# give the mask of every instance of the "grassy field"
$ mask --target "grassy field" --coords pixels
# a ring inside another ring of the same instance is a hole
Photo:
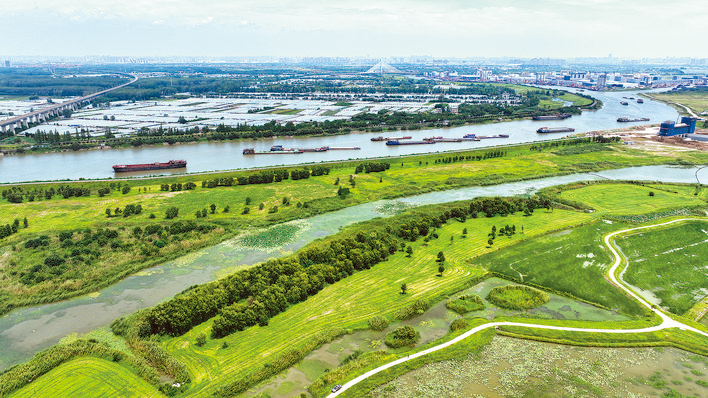
[[[10,396],[14,398],[19,398],[43,396],[60,398],[64,397],[68,398],[81,397],[91,398],[96,397],[161,397],[165,396],[149,384],[121,365],[102,359],[91,357],[82,357],[63,364],[37,379],[33,383],[14,393]]]
[[[615,184],[596,184],[561,192],[561,198],[575,202],[581,202],[604,214],[611,215],[633,215],[659,212],[666,209],[678,207],[688,207],[706,205],[707,191],[702,189],[696,196],[695,186],[687,185],[660,185],[655,186],[651,184],[643,185]]]
[[[675,102],[686,106],[692,109],[697,114],[708,111],[708,93],[704,92],[678,92],[676,93],[660,93],[652,94],[651,96],[657,99],[670,102]]]
[[[627,282],[644,290],[650,290],[661,300],[661,304],[674,314],[683,315],[708,294],[708,274],[706,274],[704,260],[708,252],[708,222],[692,222],[677,226],[632,235],[617,241],[630,262],[624,277]]]
[[[609,151],[560,155],[547,151],[530,151],[528,146],[507,148],[505,157],[482,160],[467,160],[445,163],[435,161],[448,157],[484,154],[489,150],[472,151],[455,154],[435,154],[392,160],[392,167],[386,172],[352,175],[357,162],[333,163],[330,174],[296,181],[286,180],[279,183],[211,188],[202,188],[202,180],[247,175],[249,172],[232,172],[201,176],[184,176],[116,182],[93,181],[72,183],[92,190],[92,196],[63,199],[59,194],[48,200],[38,197],[32,202],[18,203],[0,202],[0,225],[11,224],[14,219],[28,219],[28,226],[0,242],[0,268],[4,269],[6,277],[0,280],[0,295],[4,310],[14,307],[58,300],[96,290],[138,270],[228,238],[243,230],[300,218],[374,200],[414,195],[439,190],[476,185],[487,185],[523,179],[636,165],[662,164],[671,161],[703,163],[708,162],[708,154],[699,152],[676,153],[674,158],[654,155],[618,145],[611,145]],[[118,230],[123,241],[122,252],[105,248],[95,251],[91,267],[76,266],[70,283],[49,279],[29,285],[20,282],[21,277],[43,261],[60,243],[57,235],[63,231],[77,230],[107,228]],[[171,246],[156,252],[150,251],[148,262],[140,250],[145,245],[131,244],[130,233],[135,228],[157,223],[166,226],[169,222],[163,219],[166,209],[173,206],[179,208],[179,215],[175,220],[196,220],[195,212],[207,210],[207,217],[198,220],[218,227],[214,232],[168,242]],[[142,214],[127,217],[106,217],[105,209],[125,208],[127,204],[142,205]],[[53,245],[30,251],[23,249],[25,241],[47,234]],[[193,191],[160,192],[160,184],[184,183],[193,182],[198,186]],[[111,183],[132,188],[125,194],[114,188],[104,197],[97,197],[95,191]],[[21,186],[28,191],[56,188],[67,183],[48,183]],[[337,197],[336,179],[352,193],[344,199]],[[243,214],[247,197],[251,199],[248,214]],[[352,188],[348,182],[351,174],[357,185]],[[18,186],[18,184],[0,186],[0,190]],[[285,207],[281,201],[287,197],[291,204]],[[210,210],[211,203],[217,207],[213,215]],[[270,212],[277,205],[278,212]],[[228,205],[230,212],[223,212]],[[300,202],[309,206],[297,206]]]
[[[328,287],[318,294],[271,319],[267,327],[253,327],[219,340],[209,340],[205,346],[199,348],[193,344],[197,335],[208,332],[211,322],[206,322],[183,336],[164,341],[168,351],[187,364],[194,377],[191,392],[194,396],[209,396],[218,386],[217,380],[229,379],[229,375],[246,373],[260,367],[272,357],[311,338],[317,333],[333,326],[357,329],[368,328],[367,320],[376,314],[390,317],[399,309],[420,299],[438,301],[464,288],[468,282],[486,272],[468,265],[466,259],[476,255],[514,244],[516,239],[498,239],[493,249],[486,246],[487,233],[491,226],[510,223],[525,224],[526,235],[543,233],[554,227],[575,225],[590,217],[584,213],[557,211],[552,213],[539,212],[531,217],[515,216],[475,219],[468,219],[465,223],[453,222],[438,230],[439,238],[432,240],[425,247],[423,241],[412,243],[413,253],[410,258],[404,253],[398,253],[371,269],[354,274],[343,282]],[[446,259],[445,270],[442,277],[438,276],[438,264],[436,260],[438,251],[444,251]],[[402,282],[408,285],[407,295],[399,294]],[[468,229],[467,238],[461,238],[464,227]],[[227,342],[228,348],[221,349],[223,342]]]
[[[199,397],[211,396],[223,385],[269,365],[271,361],[291,349],[305,346],[318,335],[335,327],[347,330],[366,329],[369,317],[380,314],[392,320],[394,313],[418,300],[443,303],[450,296],[463,290],[489,270],[498,272],[516,280],[571,294],[591,302],[596,302],[630,315],[645,315],[645,311],[602,278],[610,258],[599,242],[604,234],[625,227],[623,223],[595,221],[605,216],[620,214],[618,209],[604,206],[603,199],[619,193],[628,195],[624,210],[650,211],[642,207],[643,202],[659,199],[661,205],[647,208],[656,211],[695,205],[701,199],[681,192],[682,186],[671,185],[648,187],[624,184],[597,184],[575,187],[562,195],[592,190],[576,198],[571,195],[567,200],[586,199],[589,204],[603,209],[593,212],[537,209],[531,216],[524,216],[521,212],[503,217],[468,218],[465,222],[453,221],[436,230],[438,237],[426,243],[423,239],[410,243],[412,255],[400,251],[371,269],[356,273],[270,319],[268,326],[255,326],[217,340],[207,338],[205,345],[195,344],[199,335],[210,335],[211,320],[194,328],[183,336],[161,339],[162,346],[171,354],[186,365],[193,379],[187,395]],[[491,246],[487,243],[489,231],[494,227],[498,230],[507,225],[513,225],[517,232],[513,237],[499,235]],[[90,371],[78,381],[68,377],[63,380],[78,391],[91,386],[92,375],[101,371]],[[651,338],[626,336],[617,344],[659,343],[663,334]],[[644,194],[646,189],[680,192],[669,200],[656,194],[653,198]],[[439,276],[437,259],[439,251],[445,255],[445,271]],[[578,326],[588,321],[542,321],[538,322]],[[381,381],[399,374],[402,370],[398,369],[371,382]],[[653,322],[650,317],[626,324],[631,326],[638,322],[643,325]],[[400,286],[404,283],[408,286],[407,294],[401,294]],[[482,340],[471,339],[470,344],[476,347]]]

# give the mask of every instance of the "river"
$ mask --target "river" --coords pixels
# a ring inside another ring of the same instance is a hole
[[[637,92],[624,91],[620,92],[584,92],[604,102],[601,110],[589,111],[565,120],[547,121],[520,120],[507,122],[413,131],[404,132],[419,140],[425,137],[438,136],[449,138],[461,137],[466,134],[486,135],[509,134],[509,139],[487,139],[476,142],[440,143],[429,145],[388,146],[383,142],[371,142],[370,138],[378,136],[400,136],[403,132],[361,133],[324,137],[282,137],[265,139],[155,146],[106,150],[73,151],[44,154],[29,154],[0,157],[0,183],[73,179],[94,179],[115,177],[111,167],[115,164],[149,163],[174,159],[187,160],[189,173],[320,162],[379,157],[407,155],[419,153],[469,149],[553,139],[564,136],[568,133],[544,134],[535,133],[537,129],[544,126],[553,127],[565,126],[575,128],[576,133],[622,128],[645,123],[619,123],[615,120],[620,116],[633,118],[648,117],[652,125],[667,120],[676,120],[678,114],[676,110],[660,102],[646,99],[642,105],[630,100],[627,106],[619,104],[623,97],[637,97]],[[257,150],[266,150],[276,143],[288,147],[314,148],[323,146],[340,147],[360,146],[361,150],[331,151],[314,153],[242,156],[243,149],[253,147]],[[167,174],[164,170],[157,174]]]
[[[195,284],[205,283],[245,265],[253,264],[292,253],[315,239],[335,233],[342,227],[353,223],[390,215],[386,210],[392,205],[415,206],[469,199],[481,196],[507,196],[533,193],[541,188],[583,180],[590,180],[602,178],[644,180],[691,183],[696,181],[696,168],[682,168],[663,166],[646,166],[605,171],[594,174],[578,174],[518,182],[485,187],[472,187],[431,193],[389,201],[378,201],[364,204],[298,221],[301,228],[295,241],[277,250],[259,250],[240,247],[233,239],[138,273],[98,292],[58,303],[18,309],[0,318],[0,370],[24,361],[35,353],[56,343],[62,338],[72,333],[83,333],[109,324],[116,318],[156,304]],[[699,172],[700,179],[708,179],[708,168]]]

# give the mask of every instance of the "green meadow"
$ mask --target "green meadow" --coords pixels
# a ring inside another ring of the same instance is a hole
[[[644,290],[652,291],[655,296],[660,299],[660,304],[674,314],[682,315],[691,309],[695,304],[708,295],[708,275],[706,271],[706,260],[708,253],[708,222],[691,222],[667,228],[638,233],[616,240],[630,262],[623,277],[627,282]]]
[[[116,363],[103,359],[91,357],[81,357],[62,364],[34,381],[29,385],[15,392],[12,396],[18,398],[26,398],[42,396],[61,398],[94,397],[166,397],[151,385],[136,375],[129,369]]]
[[[381,263],[327,286],[315,295],[270,318],[265,326],[254,326],[219,339],[206,338],[204,345],[197,341],[210,334],[213,318],[178,337],[152,337],[167,354],[184,364],[192,379],[185,395],[200,397],[212,396],[224,386],[273,366],[274,360],[294,349],[312,350],[314,340],[328,341],[336,336],[368,328],[368,319],[381,315],[393,323],[395,314],[419,301],[442,303],[491,275],[612,310],[645,325],[653,321],[642,307],[604,280],[610,256],[601,242],[605,234],[633,225],[629,216],[649,216],[682,209],[705,208],[708,190],[680,184],[632,184],[600,182],[549,189],[539,193],[551,199],[552,206],[524,215],[523,210],[504,216],[452,219],[436,230],[437,238],[405,242],[411,251],[400,250]],[[38,290],[38,300],[65,286],[44,281],[28,287],[19,282],[22,274],[40,262],[48,252],[25,246],[25,242],[47,234],[47,250],[65,249],[59,233],[71,231],[74,244],[99,230],[114,230],[123,245],[102,247],[83,257],[91,259],[91,288],[126,276],[115,271],[139,263],[138,250],[162,240],[166,244],[150,254],[158,262],[245,232],[369,201],[474,185],[487,185],[530,178],[637,165],[666,163],[668,159],[617,145],[608,145],[608,151],[552,152],[559,148],[532,150],[527,146],[508,148],[504,157],[475,160],[463,158],[487,151],[431,155],[393,160],[387,172],[354,174],[355,163],[334,164],[328,175],[261,185],[202,188],[201,180],[248,174],[240,172],[127,181],[131,189],[125,195],[114,189],[105,197],[58,198],[15,204],[0,202],[0,225],[27,217],[30,225],[0,242],[0,267],[8,271],[0,281],[1,297],[5,302],[28,303]],[[160,396],[158,390],[138,377],[128,366],[88,357],[66,362],[12,395],[63,396]],[[366,382],[358,391],[428,362],[457,356],[464,347],[474,351],[488,342],[491,332]],[[297,232],[284,224],[245,239],[241,244],[262,247],[277,245]],[[136,236],[134,229],[157,225],[167,231],[176,220],[205,226],[204,232],[186,231],[184,239],[166,232]],[[105,208],[124,207],[129,204],[141,204],[143,213],[126,217],[106,217]],[[160,192],[160,183],[193,182],[198,186],[192,191]],[[708,155],[697,152],[676,154],[675,162],[706,162]],[[692,243],[699,243],[700,232],[689,229],[676,230]],[[385,354],[345,374],[350,375],[391,358]],[[516,234],[500,235],[490,241],[490,230],[498,231],[513,226]],[[646,338],[626,336],[616,344],[639,344]],[[173,220],[164,219],[169,207],[179,207],[179,216]],[[336,182],[351,189],[349,195],[338,198]],[[636,249],[638,258],[646,258],[655,246]],[[107,183],[93,181],[81,183],[96,189]],[[646,339],[650,344],[661,344],[661,334]],[[678,304],[691,306],[696,303],[683,296]],[[387,226],[386,219],[375,219],[369,223]],[[700,255],[698,244],[686,253]],[[671,277],[684,278],[693,274],[671,273]],[[557,337],[572,342],[574,333]],[[552,321],[558,324],[577,324],[581,321]],[[582,344],[592,343],[592,338],[578,338]],[[511,327],[506,334],[525,334]],[[617,327],[617,323],[603,322],[603,327]],[[466,319],[470,326],[484,320]],[[81,268],[77,266],[76,280],[81,280]],[[426,208],[407,210],[411,213],[424,212]],[[662,240],[662,230],[652,239]],[[646,279],[653,289],[658,282]],[[452,338],[460,329],[442,338]],[[195,216],[204,209],[206,217]]]
[[[0,241],[0,265],[5,271],[5,278],[0,279],[0,314],[16,307],[60,300],[97,290],[140,270],[219,242],[254,228],[264,227],[375,200],[408,196],[439,190],[478,185],[489,185],[525,179],[630,166],[682,162],[705,163],[708,155],[700,152],[676,153],[674,158],[654,155],[616,144],[606,144],[607,151],[587,151],[558,152],[556,147],[530,149],[529,145],[505,148],[505,156],[476,160],[488,153],[488,149],[447,154],[434,154],[387,160],[392,166],[384,172],[353,174],[359,162],[344,162],[331,164],[330,174],[295,181],[285,180],[276,183],[202,188],[202,181],[248,175],[255,172],[227,172],[195,176],[176,176],[123,181],[101,181],[71,182],[70,186],[87,188],[92,196],[63,198],[57,194],[51,200],[38,195],[30,202],[26,197],[22,203],[0,202],[0,225],[12,224],[14,220],[28,220],[27,229],[21,224],[16,233]],[[95,232],[101,229],[117,231],[120,236],[108,243],[78,254],[64,244],[59,235],[63,232],[72,232],[76,241],[79,232]],[[193,221],[212,229],[184,236],[157,234],[147,239],[133,233],[136,227],[143,229],[151,225],[167,230],[176,221]],[[57,279],[43,264],[51,252],[63,256],[71,273]],[[11,184],[0,187],[0,191],[19,187],[28,192],[43,191],[69,184],[61,182],[26,185]],[[115,216],[115,208],[123,209],[129,205],[141,205],[142,213],[127,217]],[[194,190],[160,191],[161,184],[189,183],[197,185]],[[48,236],[48,246],[25,248],[27,240]],[[178,216],[172,220],[165,220],[166,210],[173,207],[179,208]],[[114,184],[107,195],[100,197],[95,192]],[[339,187],[348,187],[350,194],[337,196]],[[600,144],[577,144],[566,148],[594,147]],[[656,202],[671,197],[657,191]],[[42,268],[39,277],[35,277],[38,268]],[[196,212],[206,216],[197,219]],[[112,217],[105,215],[108,208]]]

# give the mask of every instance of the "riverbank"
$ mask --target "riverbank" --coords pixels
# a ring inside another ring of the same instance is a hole
[[[680,152],[660,156],[621,145],[593,143],[580,140],[550,143],[545,147],[526,145],[494,151],[482,150],[437,155],[423,155],[388,161],[391,167],[383,172],[355,174],[356,162],[339,162],[327,167],[327,174],[296,180],[290,179],[264,184],[239,185],[238,178],[252,180],[284,169],[259,171],[216,173],[197,180],[194,175],[121,182],[100,181],[22,185],[14,184],[4,190],[21,196],[21,203],[0,203],[0,226],[27,219],[29,224],[3,240],[0,265],[13,268],[0,284],[5,296],[3,314],[13,308],[75,297],[113,283],[139,270],[173,257],[175,252],[182,255],[229,238],[242,231],[308,217],[368,202],[469,186],[485,186],[515,181],[633,166],[664,164],[703,164],[708,162],[708,155],[702,152]],[[73,187],[91,195],[61,197],[66,187]],[[66,272],[56,274],[48,263],[52,254],[60,256],[56,261]],[[125,209],[139,205],[140,214],[125,214]],[[170,208],[179,209],[175,219],[165,218]],[[84,264],[102,264],[87,271]],[[54,192],[52,199],[46,199],[49,192]],[[99,189],[108,194],[98,196]],[[37,242],[45,234],[46,240]],[[191,183],[194,189],[185,189]]]

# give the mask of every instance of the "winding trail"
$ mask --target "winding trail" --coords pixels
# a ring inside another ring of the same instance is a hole
[[[327,398],[336,397],[360,382],[382,371],[416,358],[441,350],[465,339],[479,332],[492,327],[507,326],[525,327],[539,329],[579,332],[609,333],[614,334],[643,333],[673,328],[695,332],[708,338],[708,333],[684,324],[673,319],[658,308],[653,306],[625,285],[623,281],[615,276],[617,269],[626,258],[611,242],[615,236],[639,230],[659,227],[675,223],[690,221],[706,221],[706,218],[681,218],[662,223],[616,231],[605,236],[604,243],[610,250],[615,259],[613,264],[608,272],[608,276],[614,285],[621,289],[660,317],[662,321],[659,325],[637,329],[602,329],[566,327],[514,322],[493,322],[478,326],[449,341],[422,351],[414,353],[376,368],[357,377],[346,383],[336,392],[329,394]]]

